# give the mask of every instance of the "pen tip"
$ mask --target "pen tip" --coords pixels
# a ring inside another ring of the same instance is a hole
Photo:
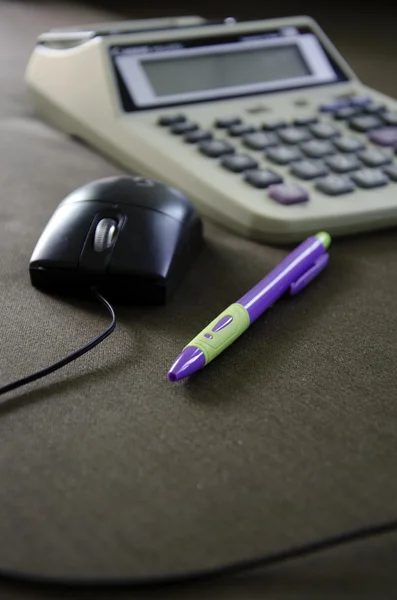
[[[322,243],[325,249],[328,249],[331,243],[331,236],[326,232],[321,232],[317,234],[316,235],[316,236]]]
[[[206,361],[204,353],[198,348],[194,346],[187,346],[178,357],[168,372],[168,381],[175,382],[191,375],[204,366]]]

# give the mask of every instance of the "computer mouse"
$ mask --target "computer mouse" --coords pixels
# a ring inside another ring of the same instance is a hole
[[[150,179],[123,176],[107,178],[92,182],[71,193],[60,204],[45,228],[33,252],[29,265],[30,278],[33,285],[41,290],[73,294],[86,292],[94,286],[108,299],[125,304],[164,304],[175,290],[187,272],[202,243],[202,223],[192,204],[184,194],[176,189]]]

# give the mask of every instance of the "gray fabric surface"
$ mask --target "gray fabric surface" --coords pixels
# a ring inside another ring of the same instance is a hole
[[[0,400],[0,567],[49,576],[110,578],[138,576],[200,568],[272,551],[397,516],[396,269],[397,236],[393,231],[334,241],[329,269],[298,298],[282,300],[218,360],[188,382],[172,385],[165,378],[167,368],[186,341],[232,301],[241,296],[285,255],[285,250],[248,242],[206,223],[206,248],[172,301],[164,309],[118,309],[118,331],[93,352],[49,378]],[[4,384],[47,365],[90,339],[108,323],[105,313],[94,303],[71,303],[45,295],[31,288],[27,268],[32,249],[58,203],[70,191],[90,180],[121,172],[117,167],[83,146],[39,122],[34,116],[23,83],[23,72],[36,35],[52,26],[108,18],[105,12],[64,4],[0,2],[0,225],[1,377]],[[396,586],[397,536],[387,536],[251,575],[167,592],[170,598],[292,599],[315,598],[394,598]],[[356,51],[348,42],[344,48],[350,62],[363,65],[360,74],[386,91],[397,93],[397,84],[390,81],[397,52],[374,58],[366,76],[364,56],[370,57],[368,46]],[[0,584],[1,598],[63,598],[61,592]],[[126,592],[81,594],[81,598],[158,598],[164,592],[136,593]]]

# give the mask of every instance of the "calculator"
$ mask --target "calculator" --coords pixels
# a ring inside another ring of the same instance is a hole
[[[26,76],[34,104],[42,118],[69,134],[80,138],[132,172],[164,182],[181,190],[192,200],[201,214],[243,236],[266,242],[296,242],[320,230],[326,230],[332,235],[344,235],[397,225],[397,102],[361,82],[316,22],[307,16],[240,23],[230,19],[222,23],[190,22],[184,26],[143,31],[104,27],[87,35],[65,34],[65,43],[60,43],[60,34],[40,37],[28,65]]]

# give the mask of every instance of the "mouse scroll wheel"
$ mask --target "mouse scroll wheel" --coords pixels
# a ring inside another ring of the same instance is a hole
[[[102,252],[110,248],[114,242],[115,236],[117,229],[117,221],[109,218],[105,218],[98,222],[95,230],[94,241],[94,250],[97,252]]]

